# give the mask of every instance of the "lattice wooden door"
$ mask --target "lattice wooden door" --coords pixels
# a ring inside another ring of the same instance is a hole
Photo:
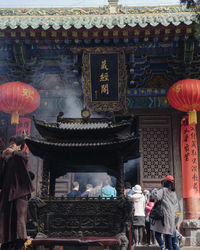
[[[170,173],[173,174],[172,150],[173,146],[172,144],[171,121],[171,116],[141,116],[139,120],[141,132],[141,153],[142,151],[141,157],[140,178],[141,182],[144,188],[149,188],[156,187],[160,186],[160,180],[168,174]]]

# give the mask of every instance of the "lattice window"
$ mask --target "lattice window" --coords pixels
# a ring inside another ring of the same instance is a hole
[[[167,175],[169,170],[170,170],[169,161],[169,129],[167,128],[143,128],[142,131],[142,136],[143,158],[143,178],[148,179],[160,179],[166,176]]]

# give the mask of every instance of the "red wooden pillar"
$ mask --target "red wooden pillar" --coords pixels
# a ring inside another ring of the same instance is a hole
[[[129,226],[129,250],[133,249],[132,248],[132,223],[130,223]]]

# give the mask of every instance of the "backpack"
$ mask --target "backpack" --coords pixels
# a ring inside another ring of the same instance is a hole
[[[160,220],[162,223],[164,227],[164,215],[162,207],[162,200],[158,200],[160,201],[157,201],[151,211],[149,216],[150,218],[151,224],[154,225],[157,220]]]

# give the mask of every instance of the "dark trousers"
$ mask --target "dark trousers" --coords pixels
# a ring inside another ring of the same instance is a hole
[[[157,232],[155,232],[155,237],[158,243],[161,248],[164,247],[164,242],[161,236],[161,233]]]
[[[177,237],[172,237],[172,244],[173,250],[180,250],[180,248],[178,246],[178,241]]]
[[[179,246],[178,245],[178,240],[176,231],[176,227],[174,230],[174,232],[172,238],[172,246],[173,250],[180,250]]]
[[[172,235],[168,235],[166,234],[164,235],[165,239],[165,244],[167,249],[169,250],[173,250],[172,245]]]
[[[168,235],[166,234],[164,235],[165,239],[165,246],[168,250],[172,250],[172,235]],[[163,247],[164,245],[164,241],[162,240],[161,233],[157,232],[155,232],[155,236],[158,243],[160,247]]]
[[[147,222],[146,220],[145,225],[145,226],[147,234],[147,244],[150,245],[150,240],[152,235],[152,244],[155,244],[155,232],[151,230],[150,229],[150,222]]]

